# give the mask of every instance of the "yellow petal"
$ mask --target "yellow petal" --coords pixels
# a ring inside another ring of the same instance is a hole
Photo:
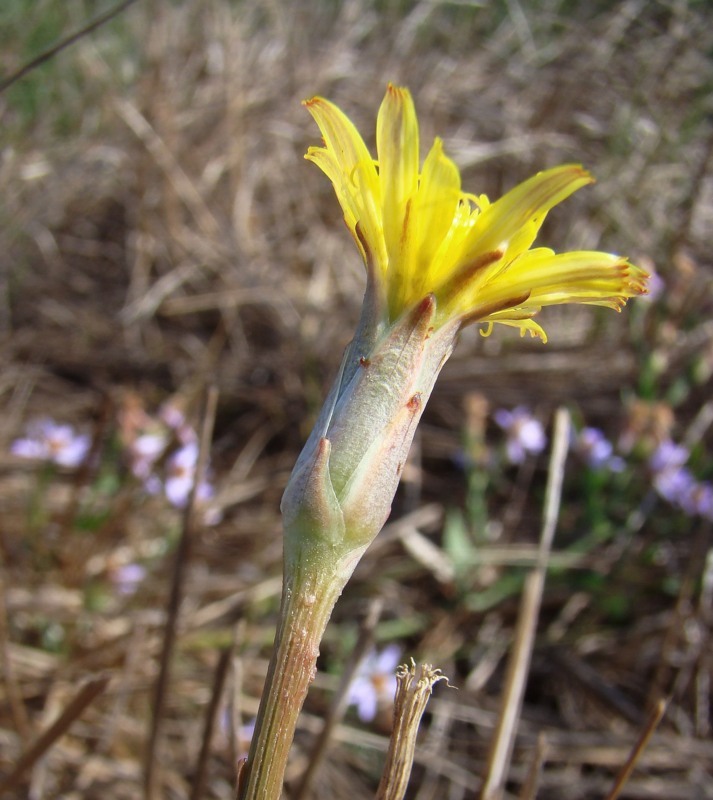
[[[579,165],[565,165],[540,172],[516,187],[485,209],[478,217],[462,257],[467,262],[479,253],[508,248],[513,238],[524,233],[523,228],[530,225],[527,236],[534,238],[547,211],[565,199],[578,189],[594,181],[591,175]],[[525,249],[521,240],[517,246]],[[530,241],[524,246],[529,247]]]
[[[566,302],[594,302],[609,305],[612,297],[628,298],[641,293],[645,290],[645,273],[620,256],[594,251],[579,251],[556,254],[543,248],[526,252],[512,263],[503,279],[510,289],[527,286],[530,290],[530,302],[540,306]]]
[[[337,162],[347,175],[351,174],[355,167],[359,164],[372,161],[371,156],[361,136],[351,121],[336,105],[321,97],[315,97],[302,103],[312,115],[320,129],[327,150],[334,154]]]
[[[422,281],[426,284],[434,285],[433,278],[438,271],[436,255],[453,223],[460,197],[460,174],[455,164],[444,154],[442,141],[437,138],[425,159],[414,211],[414,222],[419,226],[416,245],[418,254],[418,266]]]
[[[414,234],[415,228],[410,217],[413,210],[413,199],[418,188],[419,146],[418,125],[412,98],[408,90],[389,84],[377,118],[377,145],[379,176],[381,191],[383,236],[388,260],[389,280],[389,304],[391,308],[402,307],[408,303],[414,272],[413,254],[415,249]]]
[[[418,124],[412,98],[408,90],[389,85],[377,117],[377,146],[380,182],[382,193],[384,233],[389,254],[396,254],[403,232],[403,222],[407,202],[415,193],[418,186],[419,150]]]
[[[347,223],[365,259],[371,256],[383,272],[386,268],[386,256],[383,239],[381,219],[382,213],[379,177],[373,160],[362,138],[347,116],[334,104],[320,97],[303,102],[318,124],[326,147],[310,147],[306,155],[307,159],[317,164],[332,181]],[[355,230],[358,223],[361,235]],[[363,252],[365,243],[369,253]]]

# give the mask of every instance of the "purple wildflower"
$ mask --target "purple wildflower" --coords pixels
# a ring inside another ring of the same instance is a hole
[[[683,467],[689,456],[689,452],[685,447],[676,444],[670,440],[663,440],[649,459],[649,466],[653,474],[652,481],[655,489],[659,495],[671,503],[680,506],[695,486],[695,479],[688,469]]]
[[[623,471],[624,463],[622,459],[614,454],[612,444],[599,429],[591,427],[583,427],[575,437],[573,448],[586,464],[593,469],[600,469],[605,468],[617,472]]]
[[[713,484],[697,481],[691,472],[684,465],[689,456],[689,451],[684,447],[667,440],[662,442],[650,458],[649,465],[653,473],[653,485],[660,496],[677,506],[690,516],[697,515],[713,521]]]
[[[695,479],[689,470],[683,467],[670,467],[654,473],[653,480],[654,487],[660,496],[673,504],[683,506],[684,500],[693,490],[696,484]]]
[[[11,453],[21,457],[48,461],[64,467],[77,467],[83,462],[89,450],[91,442],[88,435],[76,433],[71,425],[58,424],[47,417],[30,423],[27,428],[27,437],[15,440],[11,446]]]
[[[159,411],[159,418],[171,429],[176,430],[187,425],[187,422],[185,416],[182,411],[170,403],[165,403]]]
[[[114,584],[118,593],[126,596],[134,594],[143,580],[146,578],[147,572],[146,568],[137,563],[130,563],[118,567],[112,570],[110,574],[111,580]]]
[[[165,483],[165,493],[170,502],[175,506],[181,508],[185,506],[193,486],[198,456],[198,444],[193,442],[183,446],[172,454],[167,464],[168,474]]]
[[[199,451],[198,442],[192,441],[175,451],[168,460],[167,468],[168,474],[164,484],[164,491],[171,504],[179,508],[185,507],[187,503],[194,483]],[[204,480],[198,485],[196,492],[196,501],[199,505],[207,502],[214,496],[214,490],[211,484]]]
[[[368,722],[374,719],[380,706],[386,706],[393,703],[397,684],[395,674],[395,670],[401,658],[401,650],[395,645],[389,645],[380,654],[375,650],[371,651],[362,662],[348,693],[348,705],[356,705],[357,713],[362,722]]]
[[[163,406],[159,412],[159,419],[174,433],[176,438],[183,446],[193,442],[197,442],[198,437],[195,431],[186,419],[182,411],[172,404],[168,403]]]
[[[188,423],[183,412],[171,403],[167,403],[159,411],[157,417],[151,417],[140,408],[130,407],[123,420],[123,438],[131,473],[142,482],[144,490],[151,495],[164,494],[172,505],[181,509],[186,507],[195,481],[199,450],[198,435]],[[204,525],[215,525],[223,518],[219,509],[208,507],[207,503],[216,494],[209,480],[202,479],[196,491],[196,503],[202,512]]]
[[[542,424],[523,406],[519,406],[511,411],[504,409],[497,410],[494,414],[495,422],[506,432],[506,449],[508,460],[514,464],[519,464],[524,461],[528,453],[536,454],[541,452],[547,444],[547,439]]]
[[[654,473],[658,473],[667,470],[681,467],[685,464],[689,457],[689,452],[683,445],[678,445],[668,439],[661,442],[651,456],[649,462],[649,466]]]
[[[692,515],[697,515],[709,520],[713,521],[713,485],[706,482],[694,482],[683,495],[680,501],[680,505],[687,514]]]
[[[145,481],[149,480],[154,465],[164,452],[168,443],[166,435],[162,432],[140,434],[131,444],[129,451],[131,472],[138,478]]]

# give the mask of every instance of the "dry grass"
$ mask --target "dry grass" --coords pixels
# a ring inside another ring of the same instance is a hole
[[[279,496],[358,314],[364,278],[326,180],[301,157],[317,133],[299,101],[316,93],[335,99],[368,133],[388,79],[412,87],[426,142],[438,133],[463,170],[466,188],[495,195],[542,167],[573,160],[585,162],[600,182],[553,214],[542,239],[561,248],[600,247],[655,265],[668,283],[665,305],[607,316],[580,310],[549,313],[547,347],[502,335],[465,335],[432,400],[391,522],[365,558],[337,608],[297,740],[289,781],[296,786],[371,598],[382,597],[386,608],[375,636],[441,668],[459,691],[439,687],[429,707],[409,796],[418,800],[476,798],[483,784],[525,566],[535,564],[545,466],[497,477],[488,489],[488,518],[500,537],[483,545],[466,581],[443,549],[444,524],[467,501],[466,477],[454,465],[466,425],[465,404],[476,390],[494,407],[527,403],[548,419],[561,403],[614,437],[627,425],[627,400],[639,396],[674,408],[677,431],[694,430],[703,469],[711,470],[711,439],[706,426],[690,427],[709,395],[713,358],[711,267],[708,241],[713,212],[711,103],[713,32],[706,3],[684,2],[375,2],[142,2],[0,96],[2,126],[0,445],[4,454],[27,420],[47,414],[92,430],[100,466],[51,474],[0,454],[0,656],[0,783],[64,711],[67,727],[12,785],[8,798],[141,798],[152,695],[160,661],[179,515],[156,498],[142,496],[121,465],[115,434],[117,414],[136,401],[151,411],[169,396],[198,423],[207,386],[219,389],[212,456],[223,522],[192,530],[167,696],[155,758],[165,798],[190,798],[195,784],[207,710],[231,647],[231,664],[219,700],[244,720],[254,716],[272,636],[280,576]],[[665,800],[713,797],[713,747],[710,736],[711,625],[710,526],[650,503],[641,477],[618,489],[605,535],[574,482],[565,493],[537,630],[506,797],[533,797],[526,777],[541,768],[537,798],[606,798],[656,699],[670,697],[668,712],[620,797]],[[361,726],[350,714],[334,732],[312,796],[355,799],[373,797],[386,747],[385,731]],[[218,725],[204,763],[204,798],[231,798],[238,744]],[[112,592],[111,570],[139,559],[151,575],[130,598]],[[32,42],[19,23],[0,60],[6,73],[20,67]],[[84,3],[70,2],[56,29],[66,33],[82,24]],[[424,538],[441,556],[418,557]],[[49,0],[36,4],[49,20],[55,10]]]

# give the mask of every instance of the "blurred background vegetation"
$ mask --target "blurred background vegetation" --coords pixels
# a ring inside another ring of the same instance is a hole
[[[539,241],[558,250],[592,248],[625,254],[657,275],[651,299],[633,301],[620,316],[601,309],[555,308],[542,314],[548,345],[498,331],[488,338],[467,330],[431,399],[389,524],[363,561],[337,607],[297,741],[289,785],[296,785],[372,598],[385,601],[375,641],[442,668],[459,693],[439,687],[430,705],[409,797],[422,799],[479,797],[524,577],[534,563],[547,467],[546,451],[511,465],[493,410],[527,406],[548,432],[555,408],[567,406],[578,429],[595,426],[615,447],[618,466],[595,464],[574,443],[506,797],[521,797],[530,764],[543,762],[538,798],[604,798],[654,699],[670,698],[668,712],[621,797],[668,800],[713,797],[711,722],[713,547],[707,497],[712,477],[713,270],[709,246],[713,209],[713,12],[707,0],[506,0],[350,0],[138,1],[0,93],[0,407],[0,651],[0,782],[88,677],[109,676],[107,687],[7,792],[14,798],[138,798],[183,499],[168,488],[196,466],[185,453],[197,440],[208,386],[218,390],[206,491],[192,536],[159,749],[164,797],[190,798],[219,655],[233,647],[205,772],[204,797],[231,798],[241,727],[254,716],[274,630],[281,574],[280,494],[354,328],[365,279],[327,180],[302,156],[319,135],[299,101],[319,93],[340,104],[372,144],[375,118],[387,81],[409,86],[415,97],[425,147],[437,134],[462,171],[465,190],[496,196],[539,169],[576,160],[599,180],[550,214]],[[0,81],[111,6],[87,0],[4,0],[0,8]],[[384,757],[388,715],[364,722],[350,709],[318,776],[313,797],[371,798]],[[686,470],[702,500],[695,507],[663,488],[650,456],[669,441],[685,447]],[[70,463],[17,446],[38,419],[71,426],[63,434],[80,437],[82,457]]]

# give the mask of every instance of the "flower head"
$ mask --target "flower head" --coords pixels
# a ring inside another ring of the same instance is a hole
[[[546,340],[544,330],[532,318],[544,306],[569,302],[603,305],[620,310],[627,298],[646,292],[646,272],[618,256],[589,250],[558,254],[547,248],[530,249],[549,210],[594,179],[579,165],[566,165],[540,172],[492,203],[486,196],[463,193],[458,167],[444,154],[442,141],[436,138],[423,163],[419,166],[419,130],[413,102],[409,90],[389,85],[378,115],[376,137],[378,159],[374,159],[354,125],[340,109],[320,96],[304,102],[323,133],[324,147],[311,147],[305,157],[317,164],[332,181],[347,224],[365,261],[368,275],[367,300],[388,324],[431,294],[436,303],[435,327],[455,320],[460,325],[477,322],[487,323],[486,334],[495,322],[510,325]]]
[[[350,687],[347,699],[349,705],[356,705],[358,715],[362,722],[368,722],[374,719],[380,706],[384,707],[393,702],[397,684],[395,672],[401,657],[401,650],[396,645],[389,645],[380,653],[375,650],[371,651],[362,663],[353,682]]]
[[[149,480],[152,471],[156,463],[164,453],[168,444],[168,438],[164,432],[159,429],[152,432],[142,433],[133,440],[128,448],[129,462],[130,469],[136,477],[145,481]]]
[[[686,447],[675,443],[667,438],[658,447],[649,459],[653,485],[658,494],[669,502],[679,507],[689,516],[698,515],[707,519],[713,519],[713,487],[710,483],[698,481],[690,470],[684,466],[690,455]]]
[[[614,454],[614,449],[612,444],[599,429],[592,427],[583,427],[573,439],[573,449],[588,466],[593,469],[608,469],[614,472],[621,472],[624,468],[624,461],[618,456]]]
[[[420,166],[418,123],[409,91],[389,85],[378,115],[376,137],[378,160],[373,158],[352,122],[331,102],[317,97],[305,103],[323,133],[323,146],[309,148],[307,155],[331,179],[350,230],[367,266],[367,287],[361,316],[354,338],[346,350],[337,379],[293,471],[282,500],[287,571],[303,560],[336,564],[347,574],[386,521],[415,431],[439,373],[451,353],[460,327],[470,323],[503,323],[545,338],[544,330],[531,318],[545,305],[567,302],[598,304],[619,309],[628,297],[645,291],[646,272],[617,256],[589,251],[556,255],[549,249],[530,249],[548,210],[593,179],[579,166],[568,165],[539,173],[495,202],[461,191],[460,174],[437,138]],[[539,422],[514,411],[505,422],[510,460],[521,461],[527,452],[540,452],[546,440]]]
[[[137,563],[127,563],[110,570],[110,577],[118,593],[125,596],[134,594],[147,576],[147,571],[145,567]]]
[[[547,439],[542,424],[523,406],[519,406],[511,411],[504,409],[497,410],[494,415],[495,422],[506,432],[506,450],[509,461],[514,464],[519,464],[524,461],[528,453],[538,454],[546,447]]]
[[[21,457],[48,461],[64,467],[77,467],[83,462],[89,450],[91,442],[89,435],[77,433],[71,425],[59,424],[48,418],[44,418],[30,423],[27,429],[27,436],[14,441],[10,449],[13,454]]]
[[[164,487],[166,495],[171,504],[179,508],[185,507],[188,501],[195,481],[199,452],[199,446],[197,442],[190,442],[177,450],[170,456],[167,466],[167,476]],[[214,493],[213,487],[206,481],[202,481],[198,486],[196,492],[196,499],[198,503],[210,500]]]
[[[686,467],[671,467],[655,472],[653,476],[653,485],[659,495],[671,503],[682,507],[686,505],[686,501],[696,487],[697,483],[692,473]]]
[[[654,474],[677,469],[684,466],[690,455],[688,449],[682,445],[678,445],[669,439],[664,439],[652,454],[649,460],[649,465]]]

